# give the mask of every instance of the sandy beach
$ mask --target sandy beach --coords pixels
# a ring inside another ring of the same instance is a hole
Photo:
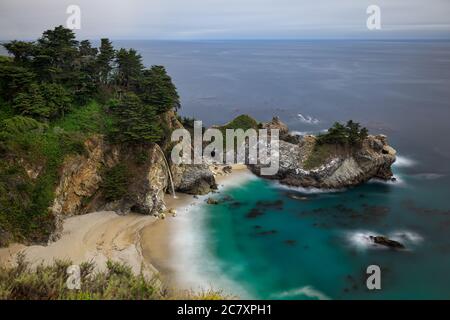
[[[107,259],[126,263],[137,273],[142,272],[147,275],[158,275],[168,287],[173,288],[190,289],[185,285],[178,282],[176,274],[182,271],[182,266],[177,265],[177,257],[173,257],[174,247],[173,234],[177,232],[183,224],[177,222],[180,216],[188,219],[190,210],[203,203],[209,195],[197,197],[179,193],[175,199],[167,193],[165,200],[167,208],[175,210],[176,214],[166,214],[166,219],[136,214],[131,214],[124,216],[118,215],[114,212],[96,212],[84,215],[67,218],[64,222],[62,235],[60,239],[45,246],[38,245],[26,246],[19,244],[13,244],[6,248],[0,248],[0,264],[10,265],[14,263],[18,253],[23,253],[26,259],[35,265],[41,263],[51,263],[56,259],[70,259],[75,265],[84,261],[94,261],[99,269],[105,268]],[[221,188],[238,183],[240,176],[245,176],[250,173],[244,165],[234,165],[231,174],[222,174],[220,170],[215,171],[217,184]]]

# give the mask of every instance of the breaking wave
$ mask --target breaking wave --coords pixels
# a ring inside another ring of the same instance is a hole
[[[307,115],[308,116],[305,116],[300,113],[297,115],[300,121],[307,124],[313,124],[315,125],[319,123],[320,121],[317,119]]]
[[[411,167],[416,165],[416,161],[414,160],[403,156],[397,155],[395,163],[392,165],[395,167]]]
[[[296,136],[314,135],[327,133],[328,131],[328,129],[322,129],[324,130],[316,131],[291,131],[290,134]]]
[[[382,184],[400,187],[404,187],[406,186],[406,182],[404,180],[401,175],[394,175],[395,181],[389,180],[384,180],[376,178],[372,178],[372,179],[368,181],[368,183],[375,184]]]
[[[291,298],[293,297],[304,296],[308,298],[312,298],[320,300],[332,300],[329,297],[320,291],[316,289],[311,286],[304,286],[306,287],[302,287],[291,290],[284,291],[273,295],[271,295],[275,298],[281,299],[284,298]]]
[[[347,190],[345,189],[322,189],[311,187],[306,188],[304,187],[299,187],[284,185],[277,181],[271,183],[278,188],[287,190],[296,191],[300,193],[309,194],[331,193],[343,192]]]
[[[415,232],[406,230],[398,230],[400,231],[395,231],[391,233],[388,235],[390,239],[398,241],[403,243],[417,245],[415,244],[420,244],[424,240],[422,236]]]
[[[347,238],[351,245],[359,249],[388,249],[387,247],[380,245],[375,244],[370,237],[379,236],[384,234],[371,231],[363,230],[358,231],[350,232],[347,233]],[[424,241],[422,236],[415,232],[406,230],[399,230],[391,232],[386,235],[388,238],[399,242],[405,245],[407,249],[411,249],[411,246],[417,245]]]

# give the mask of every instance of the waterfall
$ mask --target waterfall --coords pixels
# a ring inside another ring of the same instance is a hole
[[[173,198],[177,198],[176,195],[174,187],[173,179],[170,167],[167,160],[165,155],[161,148],[158,144],[156,144],[157,148],[160,152],[162,155],[164,160],[167,167],[169,178],[170,181],[172,194]]]

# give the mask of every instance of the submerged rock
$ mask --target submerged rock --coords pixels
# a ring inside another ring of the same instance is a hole
[[[404,245],[399,242],[395,241],[383,236],[369,236],[370,240],[374,243],[380,245],[395,249],[404,249],[405,247]]]

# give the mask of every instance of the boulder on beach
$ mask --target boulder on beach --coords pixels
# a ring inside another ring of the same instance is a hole
[[[208,203],[206,204],[215,205],[219,204],[219,201],[212,198],[208,198],[206,202]]]

